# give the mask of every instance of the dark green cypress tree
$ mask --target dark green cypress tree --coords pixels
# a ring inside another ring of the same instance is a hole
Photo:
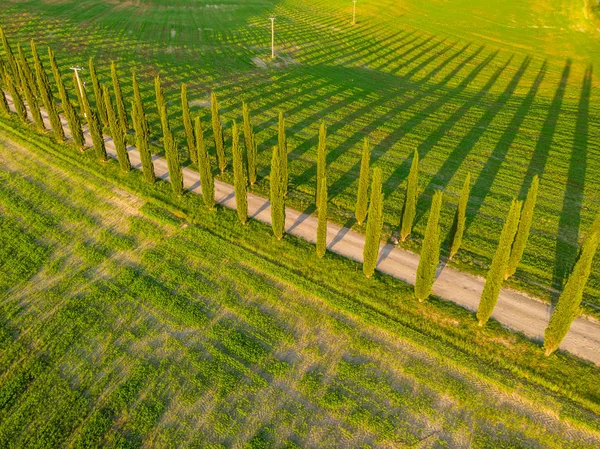
[[[317,257],[321,258],[325,256],[327,245],[327,195],[328,197],[326,176],[324,173],[319,182],[320,183],[319,192],[319,196],[317,200],[318,214],[318,220],[316,244]]]
[[[587,237],[583,244],[578,258],[561,294],[550,319],[549,324],[545,331],[544,346],[546,357],[554,352],[567,334],[573,322],[581,312],[580,306],[586,284],[590,274],[593,260],[598,247],[600,234],[596,231],[592,230],[592,234]]]
[[[8,90],[11,96],[17,115],[23,122],[27,123],[27,113],[25,105],[18,91],[14,81],[11,75],[6,71],[4,73],[4,79]]]
[[[436,191],[433,197],[430,213],[424,238],[418,267],[416,275],[416,280],[414,290],[415,296],[421,303],[430,296],[435,279],[436,272],[440,259],[440,248],[441,242],[439,221],[443,199],[443,195],[441,191]]]
[[[19,59],[17,63],[21,78],[22,77],[26,80],[28,88],[30,89],[36,99],[40,98],[38,89],[36,79],[31,69],[26,56],[25,55],[20,44],[17,44],[17,51]]]
[[[126,147],[125,138],[124,133],[119,123],[112,105],[110,93],[107,86],[103,86],[103,96],[105,103],[111,135],[117,155],[117,157],[121,170],[127,173],[131,170],[131,165]]]
[[[189,106],[187,98],[187,92],[186,85],[182,83],[181,88],[181,96],[182,110],[183,122],[185,131],[188,150],[190,159],[194,164],[197,163],[197,153],[195,145],[195,140],[193,127],[191,119],[190,114]]]
[[[279,111],[278,141],[278,145],[280,153],[282,184],[284,188],[284,196],[287,196],[288,190],[289,181],[288,168],[288,154],[287,141],[285,129],[285,121],[284,116],[282,111]]]
[[[43,119],[40,111],[38,102],[33,91],[32,92],[31,86],[27,80],[23,66],[28,62],[19,59],[17,68],[19,77],[18,81],[22,92],[29,107],[29,111],[37,128],[41,131],[45,130]]]
[[[198,164],[203,200],[207,209],[212,210],[215,202],[214,197],[214,181],[209,156],[204,139],[200,117],[196,117],[195,122],[195,131],[197,155]]]
[[[140,154],[140,158],[142,163],[142,168],[145,180],[149,183],[155,183],[155,174],[152,156],[149,146],[149,137],[147,120],[135,72],[132,71],[132,85],[134,97],[132,103],[132,113],[134,130],[136,137],[136,146]]]
[[[281,240],[285,231],[285,206],[284,187],[282,181],[282,173],[281,154],[278,146],[274,146],[271,163],[270,182],[270,199],[271,211],[272,227],[274,234],[278,240]]]
[[[92,140],[95,153],[98,159],[103,162],[108,160],[103,136],[100,122],[98,117],[96,113],[90,109],[87,113],[88,115],[88,121],[90,133]]]
[[[13,83],[15,79],[18,75],[18,71],[16,59],[14,56],[12,49],[7,40],[2,27],[0,27],[0,40],[2,41],[3,47],[8,64],[8,69],[6,70],[11,76]]]
[[[376,168],[373,174],[373,178],[371,188],[371,195],[368,214],[367,227],[364,247],[363,252],[363,272],[368,279],[372,276],[375,270],[379,254],[379,249],[383,224],[383,200],[382,189],[381,170]]]
[[[480,327],[487,323],[496,305],[503,281],[510,255],[511,248],[518,228],[522,202],[513,200],[505,223],[501,233],[499,243],[486,278],[486,282],[481,297],[477,313],[477,317]]]
[[[355,216],[359,225],[363,223],[367,215],[368,201],[368,190],[370,179],[370,147],[368,138],[365,136],[362,154],[360,170],[359,181],[355,211]]]
[[[255,137],[252,126],[248,106],[244,101],[242,105],[243,112],[244,138],[245,144],[248,179],[251,185],[255,185],[257,178],[257,149]]]
[[[31,48],[34,61],[38,90],[43,104],[46,111],[55,137],[58,142],[61,142],[65,140],[65,136],[62,122],[58,113],[48,77],[39,57],[34,41],[31,39]]]
[[[81,122],[71,103],[57,65],[54,53],[49,47],[48,49],[49,60],[54,79],[57,86],[62,107],[65,114],[71,135],[72,138],[77,148],[83,149],[85,145],[85,142],[81,126]]]
[[[408,178],[405,198],[402,215],[400,236],[401,241],[405,241],[408,236],[412,231],[413,222],[416,215],[416,209],[418,197],[418,172],[419,156],[417,150],[415,150]]]
[[[247,188],[247,181],[244,168],[242,148],[239,143],[239,133],[237,125],[235,121],[233,121],[232,128],[232,149],[233,159],[234,181],[234,185],[236,201],[236,208],[238,216],[243,225],[246,223],[248,215]]]
[[[465,179],[459,200],[453,226],[453,235],[449,258],[450,261],[461,247],[463,237],[466,225],[466,213],[470,192],[470,173],[468,173]]]
[[[111,75],[113,87],[115,95],[115,101],[117,110],[118,118],[118,122],[124,134],[128,134],[127,133],[129,126],[125,104],[120,84],[116,65],[113,60],[111,63]]]
[[[5,116],[9,116],[10,112],[9,106],[7,101],[3,87],[5,83],[4,76],[4,70],[5,72],[4,64],[1,57],[0,59],[0,112]]]
[[[179,159],[178,149],[172,133],[168,127],[164,138],[165,150],[170,180],[172,188],[175,194],[179,196],[183,195],[183,175],[181,165]]]
[[[105,102],[102,97],[102,91],[93,60],[93,58],[89,58],[89,68],[93,91],[99,118],[104,126],[108,126],[108,119],[106,111],[104,107]]]
[[[170,127],[168,118],[168,114],[166,102],[159,75],[157,75],[154,80],[157,111],[160,118],[161,125],[161,129],[163,134],[163,140],[167,139],[170,133]]]
[[[221,173],[223,173],[227,165],[225,154],[225,148],[224,143],[223,130],[220,118],[219,109],[216,94],[212,91],[211,98],[212,126],[213,130],[213,134],[215,145],[217,161]]]
[[[533,179],[526,199],[524,203],[518,230],[513,244],[509,261],[505,275],[505,279],[507,279],[515,273],[524,253],[530,231],[537,199],[539,184],[539,178],[536,174]]]
[[[325,123],[323,120],[320,127],[319,136],[319,140],[317,152],[317,179],[316,200],[318,204],[318,200],[320,192],[319,191],[321,183],[321,179],[325,176],[326,168],[326,128]]]

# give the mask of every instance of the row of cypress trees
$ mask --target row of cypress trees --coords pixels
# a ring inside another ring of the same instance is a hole
[[[0,58],[0,81],[11,94],[17,115],[24,121],[28,120],[26,102],[34,124],[41,130],[46,130],[39,107],[38,98],[48,115],[51,129],[57,141],[64,141],[65,136],[57,104],[33,39],[31,44],[34,66],[32,71],[21,47],[17,46],[18,59],[14,54],[0,27],[0,37],[8,64]],[[489,268],[477,315],[480,327],[488,321],[497,303],[503,280],[514,275],[523,255],[533,219],[540,181],[536,175],[533,180],[525,202],[513,200],[501,233],[499,243]],[[83,114],[87,120],[96,156],[101,162],[108,159],[104,142],[103,127],[108,128],[114,143],[120,168],[124,173],[131,170],[125,137],[130,127],[116,67],[111,62],[111,79],[115,97],[116,113],[108,86],[99,83],[93,60],[89,59],[89,67],[96,108],[92,108],[85,89],[76,89]],[[377,264],[383,224],[383,199],[381,170],[376,167],[371,177],[369,140],[364,139],[355,211],[356,220],[361,225],[368,216],[363,258],[363,272],[368,277],[372,277]],[[600,240],[600,214],[592,232],[582,245],[579,257],[560,297],[545,334],[545,349],[547,355],[554,351],[566,335],[572,322],[579,313],[584,288],[590,273],[592,261]],[[242,110],[245,155],[240,144],[239,131],[235,120],[232,125],[232,156],[237,214],[242,223],[246,223],[248,216],[247,186],[255,183],[257,175],[257,147],[247,104],[243,103]],[[431,293],[440,259],[441,235],[439,224],[443,194],[438,190],[433,196],[414,286],[415,297],[420,301],[427,299]],[[287,142],[284,116],[280,110],[278,124],[278,145],[273,147],[270,178],[270,195],[272,226],[275,237],[281,239],[285,231],[285,200],[289,183]],[[196,117],[192,125],[186,85],[181,86],[182,115],[189,158],[198,167],[205,206],[211,210],[214,206],[214,179],[200,119]],[[177,195],[183,195],[183,175],[177,145],[169,124],[167,107],[161,83],[159,75],[154,79],[157,106],[171,185]],[[317,257],[323,257],[326,251],[327,223],[326,127],[321,123],[317,155],[316,202],[318,221],[316,241]],[[150,183],[155,181],[154,166],[150,149],[148,124],[135,73],[132,72],[133,98],[131,102],[132,125],[145,179]],[[85,147],[81,121],[72,104],[66,90],[52,50],[48,49],[49,60],[60,101],[73,142],[80,150]],[[411,163],[400,221],[400,240],[405,241],[412,231],[418,199],[418,172],[419,156],[416,150]],[[468,173],[462,188],[451,232],[450,260],[460,248],[466,224],[466,213],[470,192],[470,177]],[[223,130],[216,95],[211,93],[212,124],[217,164],[222,174],[227,166]],[[9,114],[9,109],[4,90],[0,89],[0,113]]]

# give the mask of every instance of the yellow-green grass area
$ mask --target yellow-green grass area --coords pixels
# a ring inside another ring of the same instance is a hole
[[[109,62],[114,59],[119,66],[126,97],[131,97],[129,68],[137,70],[150,118],[152,135],[160,151],[160,128],[154,102],[153,76],[160,73],[166,89],[170,115],[183,158],[187,160],[178,94],[180,83],[186,82],[193,116],[202,116],[206,137],[210,140],[209,91],[219,94],[228,147],[232,120],[241,120],[241,100],[248,101],[257,133],[260,180],[254,191],[267,195],[271,146],[276,142],[276,119],[278,110],[286,111],[290,157],[290,205],[301,210],[314,211],[317,134],[322,119],[328,124],[328,174],[331,220],[364,232],[353,219],[362,138],[368,135],[373,145],[373,165],[382,168],[384,180],[386,238],[398,229],[410,157],[416,148],[421,158],[420,195],[415,230],[403,247],[419,251],[432,193],[438,188],[446,191],[441,223],[445,232],[450,231],[459,191],[468,171],[474,181],[464,245],[452,263],[465,270],[485,274],[512,197],[523,198],[535,173],[541,176],[540,194],[531,236],[520,268],[507,284],[553,301],[577,255],[577,245],[588,231],[599,207],[600,177],[600,101],[591,63],[599,57],[598,34],[585,17],[584,3],[563,0],[486,2],[482,1],[425,2],[377,0],[358,4],[358,24],[350,25],[352,2],[307,0],[186,2],[182,0],[156,2],[40,1],[15,2],[0,0],[0,23],[13,42],[36,38],[39,48],[50,44],[56,51],[68,85],[74,87],[67,67],[87,64],[88,57],[94,56],[102,82],[109,82]],[[600,259],[596,259],[583,303],[585,312],[600,317]],[[270,15],[276,15],[276,61],[270,61]],[[233,181],[229,169],[221,179]]]
[[[540,346],[493,323],[481,330],[470,312],[436,298],[422,304],[413,299],[411,287],[383,275],[366,280],[354,262],[332,255],[317,260],[313,245],[291,237],[276,241],[268,227],[253,220],[243,227],[230,209],[206,212],[195,194],[176,199],[165,181],[147,187],[138,172],[122,175],[115,160],[99,166],[92,153],[59,146],[14,122],[0,121],[0,447],[249,447],[343,447],[596,448],[600,443],[600,370],[561,351],[546,359]]]

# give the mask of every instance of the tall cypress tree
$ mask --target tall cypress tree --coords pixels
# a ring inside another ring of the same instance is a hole
[[[368,214],[367,227],[363,252],[363,272],[368,279],[372,276],[375,270],[379,254],[379,249],[383,224],[383,202],[382,187],[381,172],[380,168],[375,168],[372,181],[371,190],[371,195]]]
[[[37,85],[36,79],[29,65],[27,58],[24,53],[20,44],[18,42],[17,47],[17,51],[19,59],[17,63],[21,78],[22,77],[26,80],[28,88],[30,89],[36,99],[39,98],[39,93]]]
[[[182,110],[183,122],[185,131],[188,150],[190,160],[195,164],[197,161],[197,153],[196,149],[195,142],[194,132],[190,115],[189,104],[187,98],[187,92],[186,85],[182,83],[181,88],[181,96]]]
[[[282,172],[281,154],[278,146],[274,146],[271,163],[270,182],[270,199],[271,211],[272,227],[274,234],[278,240],[281,240],[285,231],[285,204],[284,189],[281,170]]]
[[[5,70],[4,65],[2,58],[0,58],[0,111],[4,116],[8,116],[10,113],[9,105],[8,104],[3,87],[3,84],[5,84],[4,75]]]
[[[28,65],[26,60],[19,60],[17,64],[18,76],[19,84],[22,92],[29,107],[29,111],[37,128],[43,131],[45,128],[42,116],[40,111],[38,102],[25,74],[24,66]]]
[[[217,161],[221,173],[223,173],[226,167],[227,163],[225,155],[224,139],[223,134],[223,130],[220,118],[219,109],[216,94],[212,91],[211,98],[212,126],[213,130],[213,134],[215,145]]]
[[[443,195],[441,191],[436,191],[434,195],[429,216],[418,267],[416,275],[416,280],[414,290],[415,296],[421,303],[430,296],[435,279],[435,275],[440,258],[440,247],[441,243],[439,221],[443,199]]]
[[[323,120],[320,127],[319,136],[319,140],[317,152],[317,169],[316,198],[318,204],[320,202],[318,201],[320,192],[321,180],[325,175],[326,169],[326,128],[325,123]]]
[[[62,142],[65,138],[62,122],[58,113],[48,77],[39,57],[34,41],[31,39],[31,48],[34,61],[38,90],[49,118],[54,135],[57,141]]]
[[[496,305],[510,256],[510,251],[518,228],[522,202],[513,200],[505,223],[500,236],[498,247],[493,258],[489,269],[476,316],[479,322],[479,326],[483,326],[489,319]]]
[[[539,179],[537,175],[535,175],[529,190],[522,212],[518,230],[513,244],[509,261],[505,275],[506,280],[514,274],[522,258],[528,239],[533,218],[537,197],[539,185]]]
[[[166,141],[170,132],[170,127],[168,119],[168,114],[166,102],[159,75],[157,75],[154,80],[157,111],[160,118],[161,125],[161,129],[163,134],[163,139]]]
[[[145,180],[149,183],[155,183],[155,174],[151,151],[149,148],[149,137],[147,120],[135,72],[132,71],[132,85],[134,97],[132,103],[132,115],[134,130],[136,138],[136,146],[140,154],[140,158],[142,163],[142,168]]]
[[[368,138],[365,136],[361,161],[359,181],[355,211],[355,216],[359,225],[363,223],[367,215],[368,201],[368,190],[370,179],[370,147]]]
[[[97,157],[100,161],[107,161],[108,157],[106,151],[105,145],[100,122],[98,117],[95,111],[89,109],[87,113],[88,115],[88,120],[89,128],[92,139],[94,150]]]
[[[196,117],[195,122],[195,131],[197,155],[198,164],[203,200],[207,209],[212,210],[215,202],[214,197],[214,181],[209,156],[204,139],[200,117]]]
[[[126,147],[124,133],[119,123],[112,105],[110,93],[107,86],[103,86],[103,96],[107,113],[111,135],[117,155],[117,157],[121,170],[127,173],[131,170],[131,165]]]
[[[27,123],[27,113],[25,105],[18,91],[14,81],[11,75],[6,71],[4,73],[4,79],[8,90],[12,98],[15,109],[17,115],[23,122]]]
[[[282,184],[284,187],[284,196],[286,196],[288,191],[289,180],[288,169],[288,156],[287,141],[285,129],[285,121],[284,116],[282,111],[279,111],[278,140],[278,145],[280,153]]]
[[[178,149],[172,133],[168,127],[164,139],[165,150],[170,180],[172,188],[175,194],[179,196],[183,195],[183,175],[181,165],[179,159]]]
[[[3,48],[7,59],[8,67],[7,71],[11,75],[11,79],[14,81],[18,74],[17,71],[18,71],[16,59],[15,58],[11,47],[7,39],[1,26],[0,28],[0,39],[2,42]]]
[[[56,62],[54,52],[48,47],[48,52],[51,68],[55,82],[57,86],[62,107],[65,114],[71,135],[72,138],[77,148],[81,149],[85,147],[85,142],[81,126],[81,122],[71,103]]]
[[[108,126],[108,119],[106,111],[104,107],[104,101],[102,97],[102,92],[95,67],[93,62],[93,58],[89,58],[89,68],[93,91],[96,104],[96,108],[98,112],[99,117],[101,121],[104,126]]]
[[[238,216],[243,225],[246,223],[248,215],[247,188],[247,181],[244,169],[242,148],[239,144],[239,132],[235,120],[232,125],[232,149],[233,159],[234,181],[234,185],[236,201],[236,208]]]
[[[419,158],[418,151],[415,150],[408,178],[406,193],[402,214],[400,235],[401,241],[405,241],[408,236],[412,231],[413,224],[416,213],[416,209],[418,197],[418,170]]]
[[[118,74],[116,65],[113,60],[111,63],[111,75],[113,87],[115,95],[115,101],[117,110],[118,118],[118,122],[124,134],[128,134],[127,133],[129,126],[126,109],[122,92],[118,76]]]
[[[326,175],[324,174],[319,181],[320,185],[319,190],[319,196],[317,200],[318,214],[318,221],[317,232],[316,247],[317,257],[321,258],[326,254],[327,240],[327,195],[328,197]]]
[[[251,185],[255,185],[257,178],[257,149],[255,137],[252,126],[248,106],[244,101],[242,105],[244,132],[244,138],[245,144],[248,179]]]
[[[470,173],[468,173],[465,179],[459,200],[453,227],[453,235],[449,258],[451,260],[461,247],[463,237],[466,225],[466,211],[470,194]]]
[[[593,260],[597,250],[600,239],[598,231],[593,230],[592,234],[587,237],[583,244],[578,258],[561,294],[550,319],[549,324],[545,331],[544,346],[546,357],[555,351],[568,332],[572,323],[581,312],[580,306],[586,284],[590,274]]]

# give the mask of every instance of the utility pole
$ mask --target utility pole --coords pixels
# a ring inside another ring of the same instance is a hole
[[[353,12],[352,25],[355,25],[356,23],[356,6],[357,0],[353,0]]]
[[[80,98],[84,98],[83,86],[82,85],[81,80],[79,76],[79,71],[81,71],[83,67],[78,66],[70,67],[70,69],[74,71],[80,95]],[[85,111],[84,112],[84,117],[88,118],[87,117]]]
[[[274,23],[275,17],[270,17],[271,23],[272,32],[271,41],[271,59],[273,59],[275,58],[274,47]]]

